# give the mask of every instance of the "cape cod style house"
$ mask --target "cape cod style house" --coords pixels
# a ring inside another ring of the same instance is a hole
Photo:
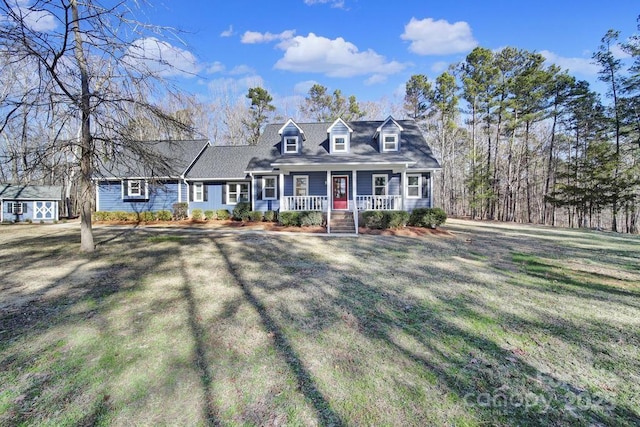
[[[145,172],[120,170],[96,181],[96,210],[153,211],[168,209],[176,202],[188,202],[189,209],[233,209],[239,201],[249,202],[253,211],[321,211],[326,215],[328,233],[337,221],[350,220],[357,230],[358,212],[368,210],[411,210],[417,207],[432,207],[432,172],[441,169],[414,120],[395,120],[390,117],[383,121],[345,121],[338,119],[332,123],[298,123],[290,119],[286,123],[267,125],[256,145],[219,146],[206,143],[198,149],[198,142],[184,142],[189,148],[175,153],[174,174],[160,177]]]

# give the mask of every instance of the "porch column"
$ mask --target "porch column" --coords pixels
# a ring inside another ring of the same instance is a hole
[[[284,174],[280,172],[278,181],[279,189],[279,211],[283,211],[284,205]]]
[[[332,206],[331,189],[332,185],[331,178],[331,171],[327,170],[326,176],[327,198],[327,231],[328,235],[330,233],[331,213]]]
[[[401,184],[401,210],[405,210],[406,187],[406,169],[402,171],[400,186]]]
[[[352,170],[352,185],[353,189],[352,194],[352,198],[354,205],[355,210],[357,213],[357,170],[353,169],[355,170]]]

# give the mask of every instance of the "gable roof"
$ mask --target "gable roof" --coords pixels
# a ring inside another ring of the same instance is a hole
[[[0,199],[23,200],[61,200],[62,186],[38,185],[3,184],[0,184]]]
[[[335,126],[339,123],[341,123],[346,127],[349,132],[353,132],[353,130],[342,118],[338,118],[333,122],[329,128],[327,128],[327,132],[331,132],[334,127]]]
[[[171,140],[151,141],[142,141],[134,148],[125,148],[116,155],[100,164],[95,174],[103,178],[143,178],[160,177],[179,178],[194,164],[205,149],[209,144],[208,140],[201,139],[199,140],[187,140],[175,141]]]
[[[299,154],[280,155],[281,138],[278,134],[278,125],[267,125],[256,146],[265,146],[272,149],[270,157],[250,162],[246,170],[251,171],[265,170],[265,164],[274,167],[289,165],[318,164],[333,165],[342,164],[346,165],[357,164],[404,164],[411,170],[426,170],[441,169],[439,164],[425,140],[415,121],[411,120],[393,121],[403,129],[400,136],[400,149],[396,153],[380,152],[378,142],[375,138],[376,130],[385,122],[381,121],[356,121],[348,122],[348,126],[353,130],[351,135],[350,150],[349,154],[330,154],[327,127],[327,123],[304,123],[298,124],[307,136],[307,140],[302,146]]]

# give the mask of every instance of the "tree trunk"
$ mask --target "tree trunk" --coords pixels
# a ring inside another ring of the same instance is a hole
[[[83,40],[79,25],[79,17],[77,0],[71,0],[70,5],[73,21],[72,26],[75,39],[74,52],[77,64],[80,72],[81,84],[81,93],[80,106],[82,123],[81,128],[80,145],[81,149],[80,168],[80,209],[81,231],[81,251],[86,252],[92,252],[95,248],[92,229],[92,202],[93,198],[91,177],[92,167],[93,144],[90,123],[91,112],[89,82],[88,65],[83,50]]]

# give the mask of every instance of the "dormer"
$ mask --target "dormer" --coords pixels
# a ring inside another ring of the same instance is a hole
[[[302,147],[302,141],[306,140],[303,130],[290,118],[280,129],[278,133],[281,137],[281,154],[285,155],[290,154],[300,154]]]
[[[350,138],[353,131],[341,118],[338,118],[327,130],[329,137],[329,144],[330,154],[344,154],[350,152]]]
[[[378,137],[379,149],[380,152],[398,152],[400,148],[401,133],[403,129],[393,118],[391,115],[376,129],[376,134],[373,138]]]

